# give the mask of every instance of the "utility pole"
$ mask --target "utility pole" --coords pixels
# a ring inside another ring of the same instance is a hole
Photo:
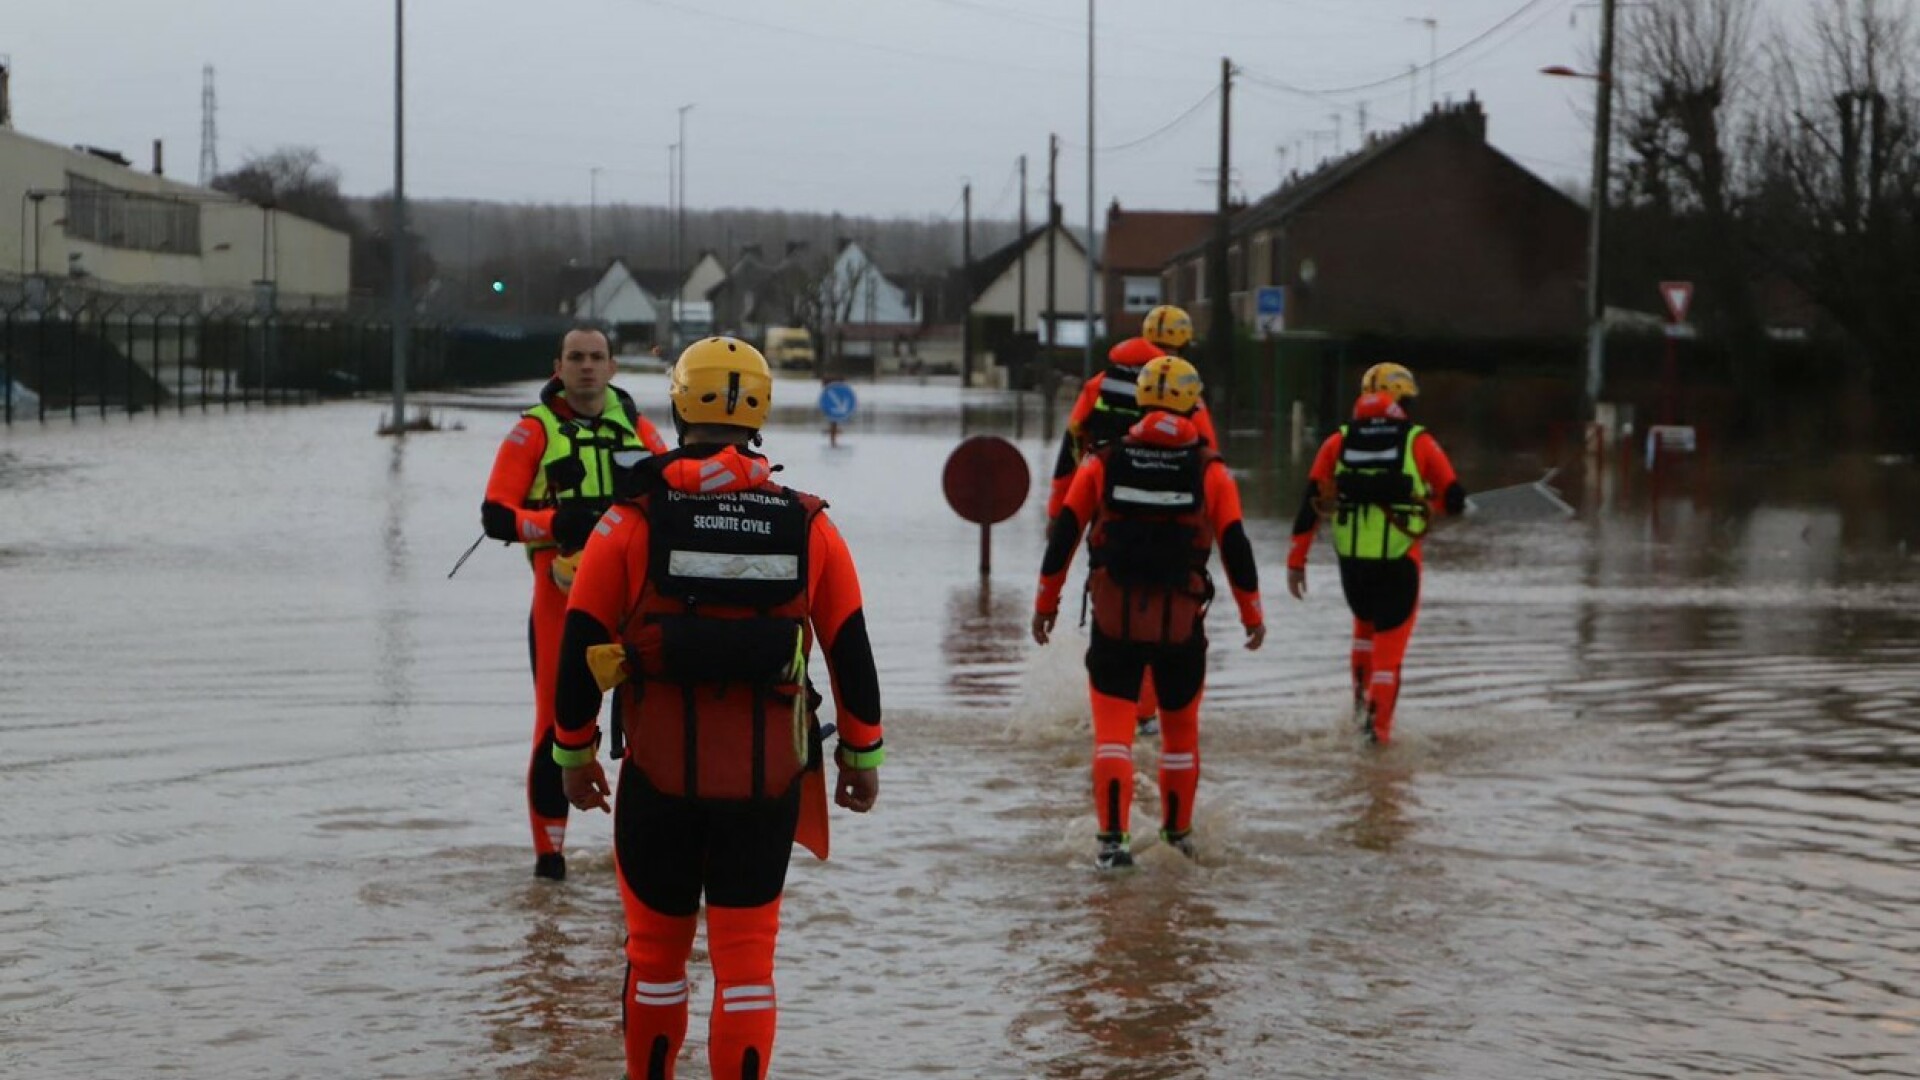
[[[1057,239],[1061,223],[1061,209],[1057,196],[1058,134],[1049,134],[1048,190],[1048,231],[1046,245],[1046,307],[1043,315],[1047,330],[1046,339],[1049,358],[1049,378],[1053,378],[1052,355],[1057,346]]]
[[[1083,315],[1085,330],[1085,346],[1083,356],[1083,379],[1092,378],[1096,321],[1094,308],[1097,253],[1097,235],[1095,229],[1095,124],[1094,101],[1095,67],[1094,0],[1088,0],[1087,76],[1087,150],[1086,215],[1087,226],[1086,249],[1086,288]]]
[[[972,291],[971,264],[971,185],[969,180],[963,184],[963,277],[968,283],[968,293]],[[974,346],[970,304],[962,323],[963,374],[963,387],[972,386],[974,367]]]
[[[1596,112],[1589,217],[1587,312],[1588,317],[1586,382],[1583,402],[1587,419],[1595,419],[1604,379],[1605,337],[1605,310],[1601,284],[1603,267],[1602,249],[1603,222],[1606,215],[1610,158],[1613,66],[1614,60],[1616,0],[1603,0],[1599,71],[1596,81]]]
[[[410,328],[409,267],[404,171],[404,0],[395,0],[394,107],[394,187],[392,207],[392,390],[393,398],[392,435],[403,437],[406,430],[405,403]]]
[[[1208,353],[1215,376],[1220,379],[1224,393],[1216,396],[1215,401],[1225,406],[1229,422],[1233,403],[1234,320],[1232,309],[1228,260],[1230,206],[1229,202],[1231,158],[1230,141],[1230,99],[1233,70],[1230,59],[1223,57],[1215,231],[1208,263],[1209,293],[1207,336]]]
[[[1343,114],[1337,111],[1329,115],[1334,124],[1333,133],[1334,157],[1339,157],[1343,151]]]
[[[1364,149],[1367,143],[1368,125],[1368,103],[1360,102],[1357,107],[1358,131],[1358,147]]]
[[[1028,229],[1027,182],[1027,156],[1023,153],[1019,158],[1020,193],[1018,239],[1020,245],[1018,267],[1018,292],[1016,323],[1016,334],[1025,334],[1027,327],[1027,289],[1026,240]]]

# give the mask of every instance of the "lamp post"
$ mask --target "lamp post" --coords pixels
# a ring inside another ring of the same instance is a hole
[[[1590,78],[1595,82],[1596,103],[1590,201],[1587,270],[1587,359],[1583,401],[1584,418],[1595,421],[1603,386],[1605,355],[1605,312],[1601,284],[1603,265],[1603,225],[1606,214],[1608,179],[1610,172],[1611,119],[1616,0],[1602,0],[1602,23],[1598,73],[1583,73],[1560,64],[1542,68],[1541,73],[1560,77]]]
[[[398,437],[405,434],[405,399],[407,378],[409,322],[409,300],[407,222],[404,180],[404,0],[395,0],[394,105],[394,182],[392,224],[392,405],[391,433]]]
[[[45,192],[29,192],[27,196],[32,202],[33,212],[34,256],[34,273],[37,277],[41,272],[41,207],[45,197]]]
[[[671,314],[669,324],[671,349],[677,350],[680,307],[684,298],[685,250],[686,165],[687,158],[686,139],[686,115],[694,106],[693,102],[678,107],[678,138],[677,147],[678,193],[675,226],[676,283],[669,304]]]
[[[590,180],[590,210],[587,234],[588,268],[591,273],[597,271],[596,233],[597,217],[597,179],[602,168],[595,166],[589,168]],[[598,276],[589,282],[589,319],[597,318],[597,294]]]
[[[686,139],[686,115],[694,106],[693,102],[678,107],[678,140],[677,144],[678,194],[678,205],[675,224],[676,236],[675,246],[677,263],[684,264],[685,249],[686,164],[687,160]],[[676,265],[676,272],[683,272],[684,265]]]
[[[1096,318],[1094,311],[1095,289],[1095,268],[1097,257],[1097,236],[1095,230],[1095,120],[1094,100],[1095,74],[1094,0],[1088,0],[1087,11],[1088,27],[1087,50],[1087,195],[1086,299],[1084,313],[1085,339],[1082,372],[1083,379],[1090,378],[1093,366]]]

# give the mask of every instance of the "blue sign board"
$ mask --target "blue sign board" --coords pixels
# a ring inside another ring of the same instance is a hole
[[[847,420],[853,416],[857,406],[857,400],[855,392],[851,386],[845,383],[831,383],[823,387],[819,399],[819,408],[826,418],[836,423]]]
[[[1285,287],[1259,287],[1256,293],[1256,329],[1263,336],[1285,331]]]

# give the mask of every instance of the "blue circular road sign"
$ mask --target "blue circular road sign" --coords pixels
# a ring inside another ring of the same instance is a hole
[[[854,390],[849,384],[836,382],[824,385],[819,398],[819,408],[828,420],[835,422],[845,421],[853,416],[857,406],[857,398]]]

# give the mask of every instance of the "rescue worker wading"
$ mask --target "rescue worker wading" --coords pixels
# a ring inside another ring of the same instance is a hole
[[[1178,356],[1192,341],[1192,321],[1187,312],[1177,306],[1161,305],[1150,310],[1142,320],[1141,335],[1118,342],[1108,353],[1108,367],[1085,383],[1070,413],[1051,483],[1047,513],[1050,521],[1057,517],[1078,464],[1090,452],[1118,441],[1145,414],[1136,398],[1136,388],[1143,366],[1162,355]],[[1139,691],[1137,715],[1141,734],[1154,735],[1158,705],[1150,674]],[[1218,451],[1220,443],[1203,401],[1196,404],[1189,416],[1205,445]]]
[[[1342,589],[1355,620],[1350,662],[1356,719],[1371,742],[1384,745],[1390,741],[1404,655],[1416,621],[1422,565],[1421,542],[1433,514],[1460,515],[1468,497],[1446,455],[1432,435],[1408,418],[1407,405],[1418,393],[1412,373],[1399,364],[1375,364],[1364,374],[1353,420],[1328,438],[1317,453],[1294,529],[1288,563],[1288,589],[1297,600],[1307,593],[1306,561],[1320,516],[1331,515]]]
[[[573,806],[607,808],[608,783],[594,752],[601,690],[622,682],[618,720],[626,734],[614,826],[616,866],[627,928],[623,1013],[627,1075],[634,1080],[671,1079],[688,1024],[688,963],[703,895],[714,980],[708,1054],[713,1078],[756,1080],[766,1075],[776,1029],[774,955],[784,883],[796,839],[826,857],[824,767],[805,666],[816,638],[827,661],[838,711],[837,803],[862,814],[875,804],[883,755],[879,692],[854,564],[822,501],[771,482],[772,465],[750,449],[770,407],[772,377],[763,355],[742,341],[714,336],[689,346],[672,371],[672,403],[683,447],[647,463],[654,479],[640,495],[607,511],[589,541],[570,595],[559,683],[555,757]]]
[[[1197,371],[1182,358],[1164,357],[1146,364],[1138,379],[1138,399],[1146,413],[1119,442],[1093,452],[1078,468],[1049,536],[1032,625],[1035,642],[1046,644],[1055,625],[1065,579],[1083,529],[1091,525],[1089,588],[1094,623],[1087,655],[1094,731],[1093,790],[1098,827],[1096,865],[1105,870],[1132,865],[1129,824],[1134,778],[1135,697],[1148,670],[1160,695],[1162,743],[1158,778],[1163,807],[1161,837],[1191,858],[1195,852],[1190,833],[1199,774],[1198,715],[1204,680],[1207,644],[1203,622],[1214,588],[1205,567],[1216,539],[1250,650],[1260,648],[1265,632],[1252,550],[1243,526],[1238,489],[1216,451],[1204,442],[1189,415],[1199,402],[1201,386]]]
[[[552,378],[541,391],[539,404],[523,413],[498,450],[481,510],[483,529],[490,538],[524,544],[533,572],[533,595],[527,635],[535,692],[535,722],[526,787],[538,876],[559,880],[565,877],[564,843],[569,809],[551,753],[554,691],[568,582],[585,539],[614,494],[616,477],[653,453],[665,453],[667,445],[626,392],[610,384],[615,368],[604,333],[579,328],[565,334]]]

